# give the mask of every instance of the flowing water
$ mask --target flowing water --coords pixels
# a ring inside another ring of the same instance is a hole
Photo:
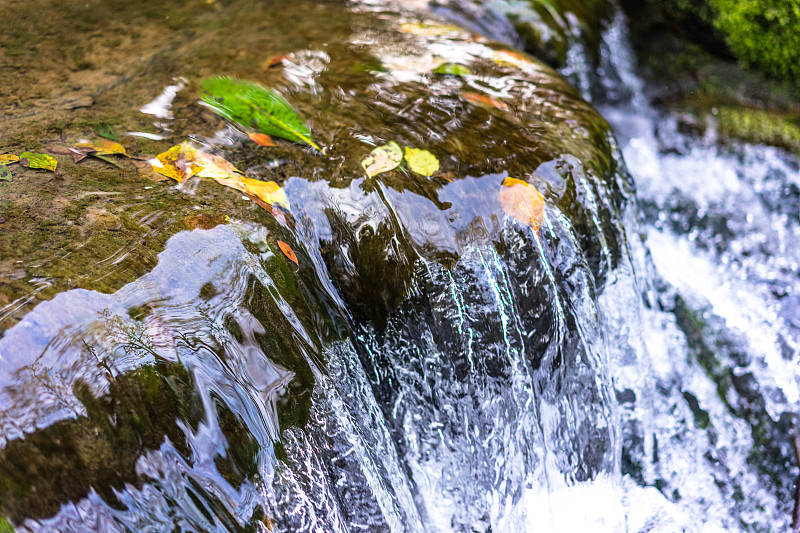
[[[321,3],[331,27],[319,43],[311,28],[299,31],[302,47],[284,60],[279,83],[311,120],[324,154],[283,146],[265,155],[245,146],[236,130],[205,128],[178,103],[192,76],[222,68],[205,57],[140,105],[155,128],[149,135],[186,136],[230,159],[251,176],[280,180],[293,209],[277,217],[197,181],[160,189],[157,210],[139,196],[119,209],[164,238],[156,262],[134,265],[149,233],[91,265],[74,289],[61,278],[20,274],[32,288],[21,290],[0,314],[0,513],[20,531],[421,531],[452,532],[631,531],[783,531],[789,529],[796,472],[789,435],[800,394],[799,252],[800,174],[798,159],[775,148],[718,142],[711,129],[703,138],[682,133],[679,118],[647,104],[619,15],[602,35],[599,81],[581,47],[570,49],[565,72],[612,125],[617,138],[569,86],[540,63],[492,64],[499,46],[466,32],[398,34],[390,29],[420,17],[407,3],[364,2],[347,10]],[[439,153],[445,178],[419,179],[406,170],[364,179],[358,160],[374,146],[394,139]],[[496,193],[507,176],[523,176],[546,197],[545,218],[538,232],[504,213]],[[434,12],[512,46],[522,42],[496,5],[442,3]],[[429,76],[434,59],[469,63],[475,72],[463,78]],[[464,106],[465,90],[508,103],[504,106]],[[290,244],[298,259],[297,266],[281,254],[277,240]],[[91,287],[109,276],[122,281],[102,292]],[[299,0],[292,9],[308,17],[317,6]],[[179,231],[178,217],[194,220],[193,230]]]

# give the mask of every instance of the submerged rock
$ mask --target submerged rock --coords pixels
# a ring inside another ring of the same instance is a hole
[[[85,215],[86,221],[90,226],[101,229],[113,231],[119,231],[122,227],[122,222],[120,218],[107,210],[95,207],[89,207]]]
[[[21,115],[10,122],[21,134],[9,152],[38,141],[58,152],[87,133],[86,121],[114,124],[131,156],[151,157],[190,138],[203,150],[225,158],[249,177],[281,184],[292,210],[256,202],[208,179],[155,183],[127,160],[122,171],[101,161],[72,162],[61,155],[59,180],[27,170],[4,187],[3,260],[26,265],[23,277],[4,267],[1,287],[10,299],[0,318],[0,515],[29,530],[206,530],[220,529],[421,531],[439,529],[487,531],[527,520],[525,506],[541,487],[564,487],[617,474],[620,437],[613,422],[615,403],[595,299],[627,257],[621,214],[632,191],[607,124],[560,75],[539,61],[424,12],[301,0],[287,4],[239,0],[223,6],[213,2],[167,29],[132,12],[118,15],[146,35],[160,30],[174,47],[147,60],[132,59],[140,73],[101,90],[91,109],[49,110],[26,103],[40,125]],[[213,74],[247,77],[278,90],[307,122],[320,151],[276,139],[274,147],[256,145],[196,102],[198,81]],[[368,178],[360,162],[376,147],[391,142],[432,153],[441,165],[429,178],[400,167]],[[508,215],[497,196],[508,177],[529,183],[544,203],[532,228]],[[464,76],[446,76],[433,72],[440,63],[464,64]],[[137,111],[160,93],[158,121]],[[110,69],[112,61],[99,56],[80,68]],[[77,220],[99,229],[85,241]],[[42,73],[31,84],[50,82]]]

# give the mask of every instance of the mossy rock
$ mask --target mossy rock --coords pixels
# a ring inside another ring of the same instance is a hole
[[[685,0],[646,0],[642,2],[629,0],[622,3],[633,22],[633,31],[646,39],[653,27],[663,26],[676,33],[699,43],[717,55],[735,57],[747,65],[765,73],[775,79],[792,83],[796,89],[800,86],[800,5],[794,0],[707,0],[696,2]]]

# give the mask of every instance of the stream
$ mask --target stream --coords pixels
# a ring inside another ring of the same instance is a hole
[[[97,93],[85,116],[127,102],[116,124],[171,141],[125,136],[126,146],[157,152],[186,140],[227,158],[250,177],[279,182],[292,207],[264,209],[246,196],[201,179],[151,181],[129,168],[124,181],[98,161],[94,176],[67,161],[62,183],[35,186],[82,213],[47,227],[65,241],[42,241],[28,257],[2,257],[0,320],[0,531],[438,532],[633,532],[790,531],[798,473],[791,438],[800,402],[800,276],[800,177],[800,159],[780,147],[721,141],[713,126],[700,135],[683,127],[684,117],[648,102],[622,13],[613,13],[599,36],[597,65],[580,43],[566,48],[561,73],[512,51],[525,41],[505,17],[522,2],[413,2],[237,2],[228,2],[152,56],[145,73]],[[322,151],[280,141],[276,147],[259,147],[197,102],[192,84],[204,76],[226,72],[275,84],[307,119]],[[404,168],[366,178],[359,159],[391,140],[438,154],[442,173],[423,178]],[[540,191],[545,203],[541,228],[518,221],[497,199],[508,177],[524,178]],[[122,229],[97,230],[83,214],[90,204],[116,214]],[[38,208],[23,184],[31,169],[14,178],[11,200]],[[429,74],[441,62],[467,64],[472,71],[461,77]],[[281,68],[263,64],[276,55]],[[278,244],[290,245],[295,261]]]

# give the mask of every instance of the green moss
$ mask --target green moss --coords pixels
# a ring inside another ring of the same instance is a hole
[[[767,74],[773,78],[797,84],[800,80],[800,3],[796,0],[706,0],[702,1],[682,0],[622,0],[629,17],[637,22],[632,28],[634,34],[638,33],[640,40],[651,40],[654,29],[662,28],[701,44],[710,51],[722,57],[735,57],[747,65]]]
[[[762,143],[787,148],[800,154],[800,122],[797,117],[755,109],[726,107],[718,109],[717,118],[719,130],[724,136],[754,143]]]
[[[800,3],[796,0],[708,0],[715,12],[713,23],[723,34],[728,45],[737,57],[777,78],[800,82]]]

